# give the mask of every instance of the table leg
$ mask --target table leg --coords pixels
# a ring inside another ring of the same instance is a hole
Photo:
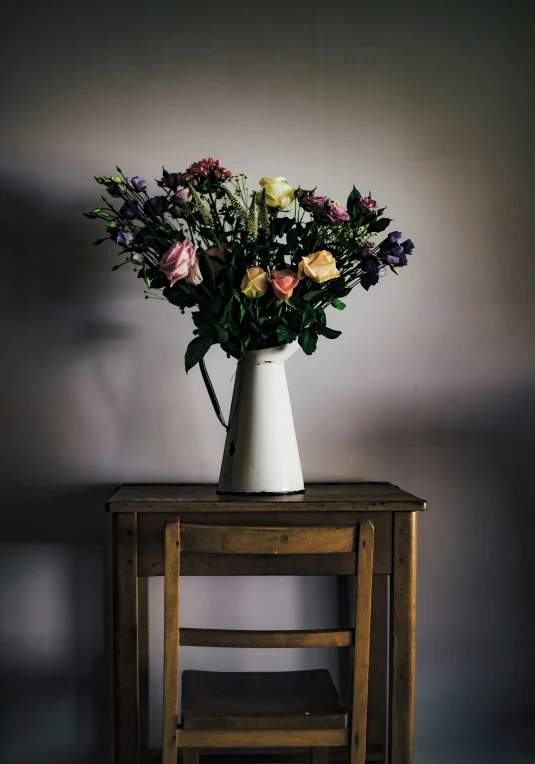
[[[115,764],[138,764],[139,758],[138,739],[138,636],[137,547],[137,518],[135,513],[119,513],[114,516],[114,647],[115,659],[114,666],[115,688]]]
[[[389,744],[389,763],[394,764],[413,764],[414,748],[415,659],[416,615],[416,564],[417,512],[395,512],[394,517],[394,534],[393,573],[391,581],[391,683],[390,689],[391,709]]]

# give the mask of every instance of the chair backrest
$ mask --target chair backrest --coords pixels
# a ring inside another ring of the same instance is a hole
[[[181,524],[179,518],[170,518],[165,529],[164,682],[164,742],[176,729],[178,706],[178,645],[222,647],[330,647],[354,646],[352,732],[352,750],[357,744],[359,749],[365,750],[366,728],[366,713],[361,713],[367,706],[374,529],[370,521],[364,520],[352,527],[254,527],[195,525]],[[180,552],[211,555],[254,555],[345,554],[353,552],[355,556],[355,609],[354,628],[322,630],[286,631],[248,631],[209,629],[179,629]]]

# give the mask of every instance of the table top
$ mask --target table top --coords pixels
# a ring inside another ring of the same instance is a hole
[[[112,495],[107,504],[107,510],[113,512],[169,513],[182,511],[201,512],[214,512],[321,511],[363,511],[367,512],[388,511],[414,511],[427,509],[427,502],[387,482],[360,482],[356,483],[317,483],[307,484],[304,493],[275,495],[265,494],[256,495],[246,494],[217,494],[215,485],[204,484],[146,485],[123,485]]]

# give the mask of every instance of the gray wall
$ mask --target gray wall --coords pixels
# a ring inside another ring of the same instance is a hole
[[[111,760],[110,525],[103,502],[121,481],[216,482],[224,434],[210,409],[198,370],[183,374],[183,354],[193,326],[165,302],[143,301],[140,284],[127,269],[111,274],[113,247],[91,248],[97,226],[79,215],[99,198],[92,174],[110,173],[117,163],[128,173],[156,177],[162,164],[175,171],[208,154],[251,177],[275,174],[343,200],[353,182],[387,204],[396,224],[418,244],[409,267],[366,293],[359,289],[330,321],[344,333],[336,343],[323,340],[315,357],[294,356],[288,370],[306,480],[389,480],[429,500],[430,510],[420,521],[418,597],[417,764],[532,762],[535,748],[529,729],[533,701],[532,542],[533,536],[534,300],[532,35],[528,3],[462,2],[240,2],[71,4],[52,1],[38,5],[8,2],[3,31],[1,292],[2,339],[2,554],[0,558],[0,666],[2,674],[0,752],[2,764],[98,764]],[[226,626],[222,600],[231,599],[231,623],[281,625],[296,602],[303,602],[296,623],[331,626],[336,615],[331,584],[322,580],[315,607],[311,584],[285,579],[259,582],[187,581],[184,621]],[[207,360],[226,410],[230,401],[234,364],[215,348]],[[313,664],[322,657],[263,653],[259,661],[266,667]],[[153,645],[157,662],[159,591],[155,591]],[[251,653],[231,658],[243,669],[252,664]],[[155,717],[158,711],[158,671],[152,681]],[[194,650],[184,657],[188,665],[203,665]]]

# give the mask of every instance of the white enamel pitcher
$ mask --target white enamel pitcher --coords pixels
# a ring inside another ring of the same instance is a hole
[[[284,364],[299,348],[297,341],[278,347],[248,352],[238,363],[230,416],[217,493],[272,494],[300,493],[304,491],[304,484]]]

